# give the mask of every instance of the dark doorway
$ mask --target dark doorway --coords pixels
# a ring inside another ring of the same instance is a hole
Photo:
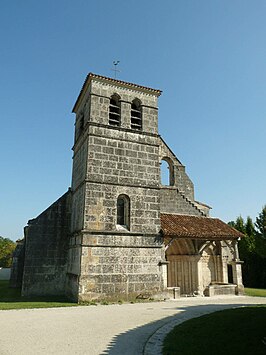
[[[233,283],[233,272],[232,265],[230,264],[227,265],[228,277],[228,283]]]

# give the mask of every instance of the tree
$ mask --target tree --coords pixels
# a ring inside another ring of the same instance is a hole
[[[255,236],[256,234],[254,225],[251,217],[249,216],[248,215],[245,225],[245,233],[246,237],[242,239],[245,242],[247,251],[249,253],[254,253],[256,248],[255,240]]]
[[[16,243],[9,239],[0,236],[0,267],[2,267],[6,268],[11,267],[12,261],[12,256],[14,251],[16,247]]]
[[[254,237],[255,235],[255,228],[251,217],[249,216],[248,215],[245,226],[245,231],[246,235],[250,237]]]
[[[233,221],[229,222],[228,224],[243,233],[245,236],[241,238],[238,244],[240,257],[244,262],[242,269],[244,285],[250,287],[255,287],[262,288],[266,287],[266,238],[264,237],[265,233],[266,211],[266,205],[262,211],[259,215],[256,220],[255,227],[251,218],[252,217],[247,217],[246,223],[240,215],[235,222]]]
[[[255,232],[253,223],[251,218],[249,217],[247,218],[247,222],[245,223],[243,218],[241,217],[243,216],[238,216],[235,222],[233,221],[229,222],[228,224],[232,227],[236,229],[245,235],[245,237],[242,237],[238,244],[239,252],[242,259],[245,259],[249,253],[250,252],[252,251],[252,244],[254,244],[254,238]]]
[[[232,227],[235,228],[235,222],[233,221],[229,221],[227,224]]]
[[[236,228],[236,229],[244,234],[246,233],[246,230],[244,221],[242,217],[243,216],[238,216],[240,217],[237,217],[234,228]]]
[[[266,204],[262,209],[261,213],[259,213],[259,215],[256,219],[255,225],[259,235],[263,238],[266,239]]]
[[[256,229],[256,248],[257,252],[261,257],[266,259],[266,204],[262,209],[261,213],[259,213],[259,215],[256,219],[255,225]]]

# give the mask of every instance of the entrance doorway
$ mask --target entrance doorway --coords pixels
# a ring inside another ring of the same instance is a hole
[[[227,264],[228,279],[228,283],[232,283],[233,285],[233,269],[231,264]]]

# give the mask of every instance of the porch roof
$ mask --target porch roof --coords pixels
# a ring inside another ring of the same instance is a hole
[[[162,213],[161,216],[161,226],[163,234],[166,238],[167,236],[183,238],[202,239],[235,239],[243,237],[243,234],[228,225],[219,219],[218,218],[202,217],[188,215],[166,214]]]

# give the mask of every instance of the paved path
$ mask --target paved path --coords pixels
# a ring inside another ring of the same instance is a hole
[[[142,355],[145,348],[145,354],[153,354],[160,353],[158,345],[165,332],[169,330],[174,324],[196,316],[221,309],[250,304],[266,304],[266,298],[257,298],[240,296],[232,297],[203,298],[183,298],[171,301],[152,303],[124,304],[120,305],[96,306],[44,309],[0,311],[0,355],[47,355],[54,354],[59,355],[63,354],[94,355],[104,354],[117,355]]]

